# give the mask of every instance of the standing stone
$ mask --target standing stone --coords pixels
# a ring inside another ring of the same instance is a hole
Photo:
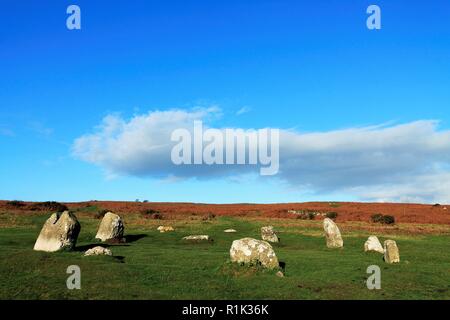
[[[53,213],[45,223],[40,233],[34,246],[34,250],[39,251],[54,252],[63,249],[67,249],[71,250],[76,244],[77,238],[81,228],[76,216],[68,211],[64,211],[63,213]]]
[[[261,228],[261,238],[266,241],[275,243],[279,242],[279,239],[274,230],[273,226],[266,226]]]
[[[384,261],[389,264],[394,263],[399,263],[400,261],[399,250],[394,240],[386,240],[384,243]]]
[[[119,240],[123,238],[124,226],[121,217],[111,212],[106,213],[101,222],[97,233],[95,237],[96,239],[100,239],[102,241],[112,240],[115,239]]]
[[[330,219],[329,218],[325,218],[323,224],[324,229],[326,237],[327,245],[328,248],[339,248],[343,247],[343,240],[339,229],[335,223]]]
[[[379,240],[376,236],[370,236],[364,245],[364,250],[365,252],[372,251],[378,252],[384,254],[384,250]]]
[[[259,263],[263,266],[269,269],[279,268],[279,262],[277,257],[272,247],[268,242],[251,238],[244,238],[242,239],[233,241],[232,245],[230,249],[230,257],[232,262],[244,263],[248,264],[253,263]]]

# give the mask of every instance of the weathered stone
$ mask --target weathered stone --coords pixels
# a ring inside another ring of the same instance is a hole
[[[194,241],[208,241],[213,240],[207,235],[191,235],[183,238],[183,240]]]
[[[97,233],[95,237],[96,239],[100,239],[101,241],[114,240],[119,240],[123,238],[124,231],[124,227],[123,222],[120,216],[111,212],[106,213],[101,222]]]
[[[111,250],[100,246],[96,246],[96,247],[90,249],[85,252],[84,256],[101,255],[105,255],[112,256],[112,254]]]
[[[279,239],[274,230],[273,226],[266,226],[261,228],[261,238],[266,241],[275,243],[279,242]]]
[[[242,238],[244,239],[234,240],[230,249],[230,257],[232,262],[244,263],[248,264],[255,263],[259,263],[263,266],[270,269],[279,268],[279,262],[277,257],[272,247],[268,242],[251,238]]]
[[[45,223],[40,233],[34,246],[34,250],[41,251],[54,252],[63,249],[72,249],[76,244],[77,238],[81,228],[76,216],[68,211],[64,211],[63,213],[53,213]]]
[[[326,237],[327,245],[328,248],[339,248],[343,247],[343,240],[339,229],[335,223],[330,219],[329,218],[325,218],[323,224],[324,229]]]
[[[174,231],[174,228],[171,226],[160,226],[156,229],[162,233]]]
[[[234,233],[238,232],[234,229],[227,229],[223,231],[226,233]]]
[[[400,262],[399,250],[394,240],[386,240],[384,243],[384,261],[387,263],[396,263]]]
[[[281,277],[281,278],[285,276],[284,275],[282,271],[278,271],[276,274],[276,276]]]
[[[372,251],[378,252],[384,254],[384,250],[379,240],[376,236],[370,236],[366,242],[365,241],[364,248],[365,252]]]

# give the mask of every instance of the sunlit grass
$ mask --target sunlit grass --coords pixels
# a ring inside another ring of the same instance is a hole
[[[76,251],[55,253],[36,252],[32,250],[36,238],[48,214],[18,216],[5,214],[0,215],[0,299],[450,299],[450,254],[448,247],[450,238],[445,228],[438,229],[437,234],[413,234],[410,226],[398,226],[398,234],[377,233],[381,241],[394,237],[400,249],[401,263],[397,265],[384,264],[381,254],[364,253],[363,244],[371,233],[367,226],[356,223],[343,223],[344,249],[333,250],[326,248],[320,221],[306,221],[291,219],[236,218],[222,217],[205,222],[193,217],[182,220],[159,220],[147,219],[138,214],[126,216],[125,221],[129,243],[109,246],[115,257],[83,257],[83,251],[97,243],[93,238],[100,220],[94,218],[93,210],[76,213],[82,226]],[[279,232],[281,243],[273,245],[280,261],[286,263],[284,279],[277,277],[274,271],[264,271],[257,267],[237,266],[229,262],[229,250],[233,240],[245,237],[259,238],[260,226],[273,224]],[[365,269],[372,264],[380,265],[382,272],[382,290],[367,290],[365,282],[368,276]],[[68,265],[80,265],[82,290],[67,290],[66,285],[66,270]],[[208,234],[215,240],[211,243],[186,243],[180,239],[188,234]],[[155,228],[160,225],[173,225],[176,232],[160,233]],[[237,233],[223,233],[226,228],[235,228]],[[418,227],[432,229],[432,225]]]

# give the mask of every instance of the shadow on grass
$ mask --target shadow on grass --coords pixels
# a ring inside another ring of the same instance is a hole
[[[101,246],[106,248],[109,247],[110,247],[110,245],[102,243],[94,243],[92,244],[77,246],[74,248],[73,247],[73,251],[79,252],[83,252],[93,248],[97,246]]]
[[[143,238],[147,237],[147,235],[145,234],[137,234],[135,235],[128,235],[124,236],[125,240],[126,243],[130,243],[135,242]]]
[[[113,256],[113,258],[117,260],[117,262],[121,263],[125,263],[125,257],[123,256]]]
[[[117,246],[130,246],[126,243],[132,243],[137,241],[148,236],[145,234],[137,234],[135,235],[127,235],[122,238],[124,239],[119,241],[113,240],[112,240],[104,242],[98,242],[85,245],[77,246],[72,250],[77,252],[84,251],[91,249],[97,246],[99,246],[107,248]]]

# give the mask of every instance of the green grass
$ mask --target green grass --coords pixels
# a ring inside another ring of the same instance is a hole
[[[14,226],[0,228],[0,299],[450,299],[450,237],[446,235],[395,236],[400,251],[401,263],[396,265],[385,264],[380,254],[364,253],[363,244],[369,234],[362,232],[344,233],[344,249],[327,249],[318,222],[313,226],[301,226],[302,222],[294,220],[296,225],[278,226],[281,243],[273,245],[279,259],[286,264],[284,279],[277,277],[274,271],[265,271],[258,267],[238,266],[229,262],[229,250],[233,240],[249,236],[259,238],[259,229],[262,225],[272,223],[276,225],[278,220],[263,221],[224,217],[207,222],[195,221],[150,221],[152,226],[135,224],[133,219],[126,217],[126,234],[130,236],[128,243],[109,246],[115,256],[83,257],[83,251],[97,242],[93,240],[99,221],[87,215],[79,217],[82,228],[77,245],[79,251],[51,253],[37,252],[32,250],[36,238],[47,215],[35,216],[0,216],[0,222]],[[365,283],[367,266],[376,264],[381,267],[381,290],[368,290]],[[81,290],[68,290],[66,286],[66,270],[69,265],[78,265],[81,269]],[[180,238],[190,234],[208,234],[214,238],[213,243],[185,243]],[[175,226],[175,232],[161,234],[156,229],[158,223]],[[228,228],[238,229],[238,234],[227,234],[222,231]],[[380,242],[389,237],[380,235]]]

